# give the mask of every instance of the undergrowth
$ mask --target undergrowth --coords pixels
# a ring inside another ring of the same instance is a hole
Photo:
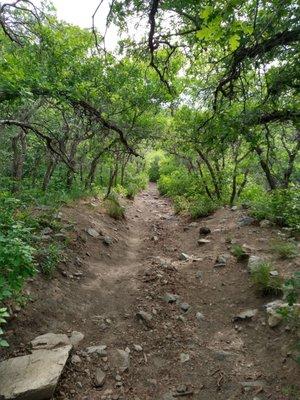
[[[271,271],[273,270],[272,265],[266,262],[262,262],[256,267],[252,270],[251,275],[251,279],[257,291],[263,295],[277,295],[282,293],[282,286],[283,282],[281,276],[272,276]]]
[[[117,195],[114,193],[112,193],[105,201],[105,206],[107,210],[109,216],[117,220],[119,220],[125,218],[125,210],[123,206],[121,205]]]
[[[285,259],[290,259],[296,257],[298,254],[298,248],[296,243],[289,241],[277,241],[272,243],[271,249],[277,254],[278,254],[280,258]]]

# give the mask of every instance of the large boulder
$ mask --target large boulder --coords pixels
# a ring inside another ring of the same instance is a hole
[[[23,356],[9,359],[0,363],[0,399],[5,400],[17,399],[18,400],[44,400],[52,398],[54,392],[59,379],[70,353],[72,346],[69,345],[51,350],[36,350],[30,355]]]

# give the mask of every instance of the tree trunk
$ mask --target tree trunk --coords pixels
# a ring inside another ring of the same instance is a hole
[[[23,176],[23,172],[26,153],[26,136],[25,134],[22,130],[18,135],[13,137],[12,140],[13,159],[12,162],[12,176],[14,181],[12,190],[14,191],[12,192],[17,192],[20,188],[20,184]]]
[[[263,150],[258,146],[257,145],[254,149],[258,155],[260,164],[264,172],[269,186],[271,190],[275,190],[277,187],[277,183],[276,179],[273,175],[270,169],[268,164],[262,157]]]
[[[46,191],[48,187],[54,171],[57,165],[58,160],[58,156],[56,155],[52,155],[50,158],[46,171],[44,176],[42,188],[43,191]]]

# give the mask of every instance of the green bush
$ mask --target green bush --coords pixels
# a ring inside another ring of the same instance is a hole
[[[52,276],[54,272],[56,267],[60,261],[62,257],[62,246],[55,243],[51,243],[46,247],[41,248],[38,252],[36,257],[38,261],[41,271],[44,274],[48,277]]]
[[[151,162],[149,170],[149,180],[152,182],[156,182],[159,180],[160,176],[160,159],[161,159],[159,155],[158,155],[154,157],[154,158]]]
[[[284,241],[273,242],[271,247],[273,251],[279,255],[281,259],[288,259],[296,257],[298,254],[298,248],[296,244],[297,243],[292,242]]]
[[[210,199],[203,191],[203,189],[199,183],[199,178],[194,174],[189,173],[184,166],[177,166],[177,169],[170,171],[170,163],[166,164],[162,163],[161,170],[161,174],[158,183],[158,188],[161,194],[166,195],[173,200],[175,211],[188,215],[194,219],[207,216],[214,212],[220,205],[220,202]]]
[[[11,198],[1,198],[0,201],[0,283],[0,302],[12,296],[20,291],[25,280],[29,277],[34,275],[36,271],[34,260],[34,248],[30,245],[31,229],[25,226],[23,221],[18,220],[18,208],[22,206],[19,200]]]
[[[300,189],[298,185],[289,189],[278,189],[268,193],[264,192],[253,198],[250,202],[251,210],[251,214],[259,220],[266,219],[270,220],[280,225],[290,227],[300,232]]]
[[[118,198],[116,194],[112,193],[105,201],[105,206],[107,210],[109,216],[117,220],[123,219],[125,216],[125,212],[124,208],[120,203]]]
[[[277,295],[282,292],[282,281],[281,277],[277,276],[271,276],[270,272],[273,270],[272,265],[268,263],[264,262],[256,267],[251,273],[251,279],[257,290],[263,295],[269,295],[273,294]]]

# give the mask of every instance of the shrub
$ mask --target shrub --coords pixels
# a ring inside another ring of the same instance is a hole
[[[295,187],[288,189],[280,189],[267,193],[263,192],[251,200],[250,204],[251,206],[251,212],[253,216],[260,220],[264,219],[268,219],[280,225],[290,227],[298,231],[300,230],[300,192],[299,187]]]
[[[248,259],[249,257],[249,256],[242,247],[241,245],[237,244],[233,244],[231,248],[231,253],[236,257],[238,261],[243,261]]]
[[[202,197],[201,199],[191,200],[188,209],[188,211],[190,215],[193,219],[196,219],[201,217],[205,217],[215,212],[218,207],[219,206],[217,202],[213,202],[212,200],[208,199]]]
[[[273,251],[277,253],[280,257],[284,259],[288,259],[296,257],[298,254],[298,250],[297,245],[293,242],[282,241],[280,242],[274,242],[271,247]]]
[[[294,327],[299,328],[300,324],[300,307],[293,307],[300,297],[300,271],[295,272],[293,276],[285,281],[283,287],[284,298],[287,302],[289,306],[279,310],[280,314]],[[295,345],[295,348],[297,352],[296,361],[300,365],[300,341],[298,340]]]
[[[125,212],[124,208],[120,203],[118,197],[116,196],[118,195],[112,194],[106,199],[105,204],[109,216],[117,220],[123,219],[125,216]]]
[[[34,275],[36,271],[33,255],[35,250],[30,244],[31,230],[24,225],[24,222],[17,220],[18,208],[22,206],[18,200],[10,198],[2,198],[0,201],[0,283],[0,302],[12,296],[20,291],[25,280],[29,277]]]
[[[126,188],[126,197],[129,199],[133,200],[136,195],[139,191],[139,188],[135,185],[132,183]]]
[[[37,257],[41,271],[44,274],[48,277],[52,276],[57,265],[60,261],[62,257],[62,249],[60,245],[53,243],[52,243],[47,247],[41,248],[38,253]]]
[[[300,297],[300,272],[295,272],[293,276],[285,281],[283,287],[283,289],[284,297],[290,306],[291,306],[297,302],[297,301]]]
[[[256,267],[251,273],[251,279],[257,289],[261,294],[265,295],[269,295],[273,294],[277,295],[282,292],[282,281],[281,277],[277,276],[271,276],[270,272],[272,271],[272,267],[270,263],[263,262]]]
[[[160,165],[159,167],[160,160],[160,156],[156,155],[154,158],[151,162],[149,170],[149,180],[152,182],[156,182],[159,180],[160,174]]]

